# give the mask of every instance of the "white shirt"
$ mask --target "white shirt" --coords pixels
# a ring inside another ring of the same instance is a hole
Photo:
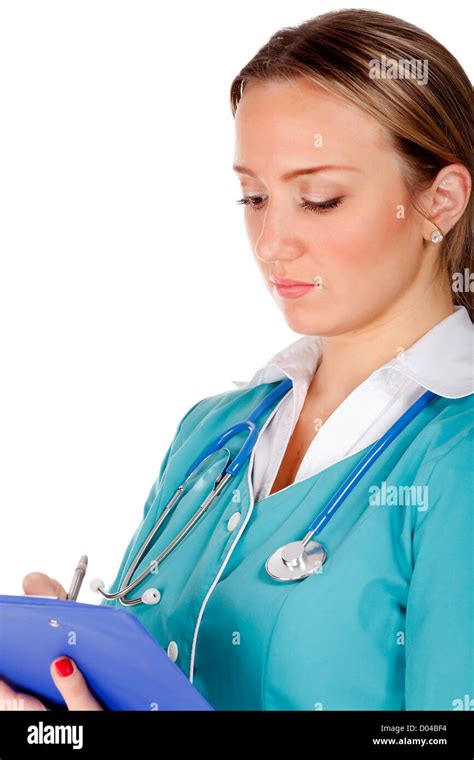
[[[427,390],[448,398],[460,398],[474,392],[474,327],[465,306],[455,306],[455,312],[437,324],[408,349],[376,370],[350,393],[328,418],[312,441],[298,469],[294,482],[298,482],[363,449],[380,438],[393,423]],[[262,433],[255,449],[252,476],[255,502],[268,496],[304,403],[307,391],[322,356],[322,339],[317,336],[303,336],[279,352],[257,371],[248,382],[233,381],[238,387],[249,387],[290,377],[294,385]]]

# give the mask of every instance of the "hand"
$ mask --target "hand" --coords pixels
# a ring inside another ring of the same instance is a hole
[[[63,697],[69,710],[83,710],[102,711],[102,707],[89,690],[84,677],[72,659],[65,657],[58,657],[51,663],[50,674],[56,686]],[[39,699],[31,695],[16,691],[0,678],[0,711],[9,709],[32,710],[37,711],[48,710]],[[42,573],[35,572],[27,575],[23,581],[23,589],[27,595],[44,595],[55,596],[65,599],[67,595],[66,591],[58,581]]]
[[[58,657],[51,663],[50,670],[51,676],[56,686],[63,697],[69,710],[103,711],[103,708],[89,691],[84,677],[72,660],[66,657]],[[0,710],[30,710],[35,711],[48,710],[40,700],[33,696],[22,692],[17,692],[0,678]]]

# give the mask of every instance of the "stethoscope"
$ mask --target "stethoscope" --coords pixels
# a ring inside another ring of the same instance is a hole
[[[385,449],[419,413],[439,395],[427,390],[384,434],[361,459],[323,509],[311,523],[308,528],[306,534],[302,540],[292,542],[280,547],[272,553],[266,562],[265,567],[269,575],[276,580],[285,581],[300,580],[320,570],[326,558],[326,551],[320,543],[310,540],[313,536],[321,532],[362,477],[374,463]]]
[[[154,588],[147,589],[140,598],[128,600],[124,597],[158,567],[188,533],[221,492],[230,479],[238,474],[252,453],[261,430],[257,426],[257,420],[273,403],[281,398],[292,386],[292,381],[287,377],[259,403],[245,421],[233,425],[206,448],[187,471],[183,482],[177,489],[154,526],[144,541],[117,592],[111,594],[104,591],[104,582],[97,579],[91,582],[91,588],[110,600],[119,599],[124,606],[142,603],[151,605],[160,601],[160,592]],[[267,559],[265,569],[270,577],[279,581],[301,580],[318,571],[326,560],[326,551],[320,543],[310,540],[313,536],[319,534],[333,516],[355,486],[386,448],[419,413],[439,395],[427,390],[386,432],[363,457],[321,511],[310,524],[303,539],[291,542],[275,550]],[[220,450],[232,438],[246,428],[249,432],[247,438],[236,456],[229,463],[230,455],[223,470],[216,480],[211,492],[184,527],[160,554],[134,581],[130,582],[133,573],[162,524],[183,495],[198,478],[203,468],[215,452]]]
[[[105,592],[103,580],[95,579],[91,581],[90,588],[109,600],[119,599],[124,606],[135,605],[141,603],[152,605],[160,601],[160,592],[154,588],[147,589],[140,598],[128,600],[124,597],[152,573],[185,537],[220,494],[228,482],[240,472],[249,458],[256,444],[260,431],[257,422],[260,416],[292,388],[292,382],[288,377],[278,384],[254,409],[244,421],[234,424],[218,437],[204,450],[187,471],[182,484],[178,487],[140,548],[123,581],[118,592],[112,594]],[[216,480],[211,492],[182,529],[168,545],[134,581],[129,582],[135,570],[161,526],[182,497],[202,475],[214,454],[222,449],[228,441],[244,430],[248,430],[248,435],[236,456],[230,461],[230,453],[227,448],[228,457],[224,468]]]

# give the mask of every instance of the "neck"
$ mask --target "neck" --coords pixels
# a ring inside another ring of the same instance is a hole
[[[437,292],[430,301],[419,299],[403,306],[399,304],[366,325],[348,333],[322,338],[322,359],[308,390],[308,398],[328,397],[339,403],[374,371],[384,364],[400,355],[401,351],[406,350],[437,324],[454,312],[450,290],[443,295]]]

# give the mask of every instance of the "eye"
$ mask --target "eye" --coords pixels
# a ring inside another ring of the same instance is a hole
[[[256,210],[260,207],[262,200],[262,196],[246,196],[236,201],[239,204],[249,205]]]
[[[315,213],[323,213],[337,207],[342,203],[343,200],[342,196],[322,202],[315,202],[304,199],[302,201],[299,205],[303,208],[311,211]],[[239,204],[249,205],[255,210],[259,210],[261,208],[263,200],[262,196],[246,196],[236,201]]]
[[[342,203],[343,199],[342,197],[338,197],[327,201],[321,202],[314,202],[304,199],[300,205],[304,208],[317,213],[323,213],[337,207]]]

